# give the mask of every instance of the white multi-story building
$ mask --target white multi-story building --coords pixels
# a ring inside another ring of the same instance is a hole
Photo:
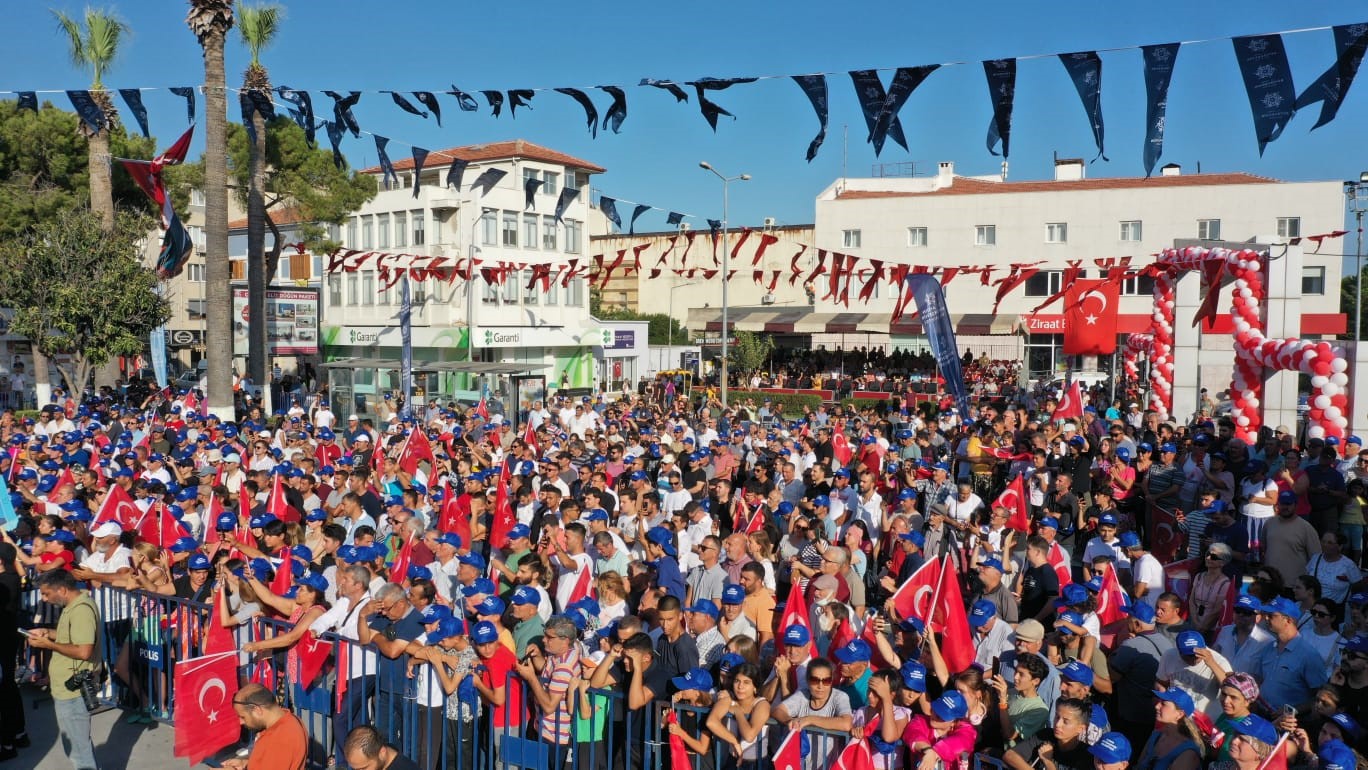
[[[586,223],[600,214],[590,206],[590,176],[605,171],[600,166],[521,139],[431,152],[418,180],[412,158],[395,159],[398,186],[380,192],[341,226],[335,235],[347,249],[480,260],[484,266],[510,261],[530,266],[500,286],[476,279],[469,295],[462,280],[442,281],[435,278],[412,282],[412,341],[415,364],[466,361],[468,351],[476,362],[522,364],[546,377],[548,385],[589,388],[596,381],[595,348],[602,348],[603,328],[590,318],[587,282]],[[400,355],[399,286],[384,289],[375,265],[368,263],[363,270],[326,275],[323,287],[322,339],[324,361],[346,358],[398,359]],[[566,264],[578,259],[582,274],[566,282],[531,283],[533,264]],[[460,190],[447,186],[445,181],[453,158],[468,161]],[[486,194],[471,184],[491,167],[507,172]],[[565,188],[581,190],[557,222],[553,212]],[[525,181],[534,177],[543,182],[529,207],[525,194]],[[378,165],[360,172],[378,177],[383,173]]]
[[[1133,268],[1151,263],[1156,253],[1182,239],[1289,244],[1302,237],[1344,229],[1344,198],[1340,181],[1286,182],[1245,173],[1185,174],[1174,164],[1152,178],[1086,178],[1083,161],[1058,160],[1053,181],[1006,181],[999,176],[957,177],[952,163],[941,163],[935,177],[838,179],[816,197],[815,246],[849,255],[893,265],[992,266],[994,279],[1004,277],[1012,264],[1035,264],[1041,271],[1006,296],[995,314],[991,311],[997,289],[982,286],[977,275],[954,279],[946,289],[947,306],[955,319],[960,351],[1025,361],[1033,377],[1054,373],[1066,365],[1061,351],[1064,320],[1062,301],[1037,313],[1033,310],[1057,291],[1069,260],[1082,260],[1086,278],[1104,277],[1096,259],[1130,257]],[[922,350],[928,345],[919,323],[912,316],[891,323],[896,294],[885,281],[869,302],[846,306],[818,297],[813,314],[800,323],[806,330],[825,324],[825,332],[812,332],[810,345]],[[1319,255],[1311,244],[1271,247],[1277,270],[1293,295],[1300,276],[1301,334],[1309,338],[1343,333],[1347,321],[1338,311],[1342,248],[1338,241],[1327,241]],[[1119,333],[1149,332],[1152,309],[1152,281],[1140,277],[1124,282],[1118,321]],[[1201,380],[1215,391],[1229,386],[1230,360],[1215,354],[1202,362]],[[1202,349],[1231,350],[1227,301],[1213,332],[1203,335]],[[732,308],[734,328],[749,329],[749,315],[765,316],[767,308]],[[716,313],[692,313],[691,327],[718,329]]]

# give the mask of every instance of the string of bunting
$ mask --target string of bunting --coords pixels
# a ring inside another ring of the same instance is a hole
[[[997,59],[981,62],[993,114],[987,128],[986,145],[990,154],[1008,157],[1019,61],[1054,58],[1060,62],[1078,94],[1100,158],[1106,160],[1104,123],[1101,106],[1103,53],[1139,50],[1142,56],[1146,95],[1146,128],[1142,154],[1147,177],[1163,152],[1168,90],[1181,46],[1230,42],[1249,101],[1259,152],[1279,137],[1297,111],[1320,104],[1320,114],[1313,130],[1335,119],[1368,48],[1368,22],[1278,31],[1272,33]],[[780,79],[792,80],[811,104],[820,128],[807,147],[806,159],[812,162],[825,139],[830,114],[829,76],[848,75],[868,130],[866,139],[878,157],[888,139],[908,150],[899,114],[916,89],[940,68],[969,65],[970,61],[897,67],[885,87],[880,68],[796,75],[763,75],[725,78],[705,77],[689,81],[643,78],[636,85],[666,92],[679,103],[689,102],[691,89],[701,114],[715,132],[720,116],[737,117],[714,98],[734,86]],[[401,111],[442,124],[440,93],[452,98],[460,112],[479,112],[481,95],[492,116],[515,118],[519,109],[530,111],[537,96],[550,91],[571,98],[585,111],[587,131],[596,139],[600,128],[619,134],[628,114],[626,89],[620,85],[463,91],[453,84],[449,90],[321,91],[333,101],[333,120],[316,121],[310,92],[281,85],[274,92],[290,104],[287,112],[305,128],[311,142],[318,127],[325,128],[336,158],[341,163],[340,143],[346,131],[359,138],[361,131],[353,109],[367,92],[386,95]],[[1297,92],[1282,37],[1328,30],[1332,31],[1335,59],[1305,88]],[[104,124],[103,112],[87,90],[45,91],[0,91],[17,95],[19,109],[38,110],[38,93],[65,93],[79,117],[94,130]],[[248,90],[239,92],[244,122],[250,126],[250,114],[275,115],[271,94]],[[117,89],[145,135],[148,115],[141,97],[147,87]],[[195,114],[195,87],[174,87],[167,90],[186,99],[190,122]],[[389,167],[385,137],[375,136],[382,167]],[[590,92],[601,93],[610,100],[601,114]],[[430,153],[411,145],[416,165]]]

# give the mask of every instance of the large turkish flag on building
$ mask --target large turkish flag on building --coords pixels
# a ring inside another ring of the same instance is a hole
[[[175,707],[174,712],[174,755],[188,758],[192,766],[239,739],[240,725],[232,704],[238,689],[237,652],[230,651],[176,663],[174,678]]]
[[[1119,285],[1115,282],[1105,280],[1077,281],[1066,293],[1065,326],[1063,349],[1064,355],[1109,355],[1115,352],[1117,344],[1117,312],[1119,300]]]

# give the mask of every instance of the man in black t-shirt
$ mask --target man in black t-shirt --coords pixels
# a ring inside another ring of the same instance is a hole
[[[1027,542],[1027,555],[1028,567],[1024,570],[1020,590],[1020,619],[1034,618],[1043,622],[1054,610],[1053,600],[1059,593],[1059,582],[1053,566],[1048,563],[1049,542],[1037,535],[1029,538]]]

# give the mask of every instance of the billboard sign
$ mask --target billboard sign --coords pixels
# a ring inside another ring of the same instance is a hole
[[[266,292],[266,317],[269,355],[316,355],[319,351],[319,330],[320,290],[313,288],[286,289],[269,287]],[[234,355],[245,357],[248,353],[248,289],[236,285],[233,289],[233,319]]]

